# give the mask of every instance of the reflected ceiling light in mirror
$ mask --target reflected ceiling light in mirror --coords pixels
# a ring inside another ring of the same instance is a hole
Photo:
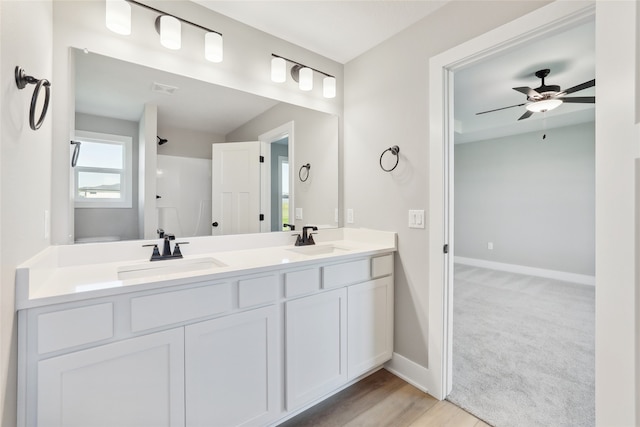
[[[222,33],[167,13],[158,9],[139,2],[135,0],[106,0],[106,10],[105,21],[107,28],[119,34],[130,35],[131,31],[131,4],[135,5],[154,12],[158,15],[155,21],[155,26],[156,30],[160,35],[160,40],[162,45],[170,49],[176,50],[181,48],[181,27],[183,23],[200,29],[205,32],[205,58],[212,62],[222,62],[223,58],[223,46]]]
[[[294,64],[290,71],[292,77],[294,81],[298,82],[300,90],[309,91],[313,90],[313,71],[323,75],[323,96],[326,98],[334,98],[336,95],[336,81],[335,77],[317,69],[305,65],[287,58],[272,53],[271,68],[271,77],[272,81],[279,83],[286,81],[286,72],[287,62]]]
[[[529,111],[536,113],[550,111],[560,106],[564,102],[559,99],[544,99],[542,100],[536,101],[526,105],[525,108]]]
[[[273,57],[271,63],[271,80],[277,83],[281,83],[286,81],[286,62],[284,58],[278,57]]]
[[[160,34],[160,41],[163,46],[169,49],[176,50],[181,49],[181,22],[176,18],[169,15],[161,15],[156,20],[157,29]]]
[[[221,34],[214,32],[207,32],[205,35],[205,58],[210,61],[217,63],[222,62],[223,58],[223,42]]]
[[[108,29],[118,34],[125,35],[130,35],[131,31],[131,6],[124,0],[106,0],[105,24]]]
[[[336,94],[336,81],[335,77],[325,77],[323,80],[323,96],[326,98],[335,98]]]

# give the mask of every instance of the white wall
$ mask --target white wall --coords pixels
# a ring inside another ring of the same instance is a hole
[[[543,141],[541,131],[494,139],[455,145],[455,246],[455,256],[591,276],[595,276],[595,130],[593,122],[548,130]],[[488,250],[487,243],[493,242],[493,250]]]
[[[212,156],[212,143],[225,141],[224,135],[201,132],[192,130],[166,126],[160,120],[158,123],[158,135],[163,138],[167,138],[168,142],[158,146],[158,154],[173,156],[197,158],[211,160]]]
[[[28,74],[38,78],[46,78],[52,81],[52,97],[56,97],[56,83],[52,76],[52,56],[51,49],[52,27],[52,3],[48,1],[32,1],[28,2],[2,1],[0,5],[0,55],[2,66],[0,73],[0,287],[0,422],[1,426],[16,426],[16,315],[14,305],[15,289],[14,278],[16,265],[28,259],[49,244],[49,239],[44,236],[45,211],[50,209],[51,139],[52,122],[56,119],[56,112],[51,108],[41,128],[37,131],[30,130],[28,116],[33,84],[21,91],[16,87],[13,70],[18,65],[24,68]]]

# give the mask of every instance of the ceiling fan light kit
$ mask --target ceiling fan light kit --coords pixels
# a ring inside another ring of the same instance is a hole
[[[478,115],[502,110],[510,108],[525,106],[526,112],[520,116],[518,120],[526,119],[535,113],[551,111],[564,103],[595,103],[595,96],[575,97],[566,97],[566,95],[595,86],[595,79],[585,82],[562,91],[560,86],[556,85],[546,85],[545,78],[550,74],[550,69],[543,69],[535,72],[535,76],[541,79],[541,84],[536,90],[526,86],[512,88],[515,90],[527,96],[527,102],[514,105],[476,113]]]

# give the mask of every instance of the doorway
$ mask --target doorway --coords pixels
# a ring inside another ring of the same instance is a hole
[[[428,305],[429,327],[428,346],[429,367],[427,372],[428,388],[431,394],[442,400],[452,391],[452,326],[453,304],[453,257],[447,249],[453,246],[453,206],[448,203],[452,195],[450,185],[453,180],[453,158],[447,151],[453,149],[455,125],[453,118],[453,89],[454,73],[498,53],[503,53],[514,50],[523,42],[544,37],[594,19],[594,4],[552,4],[457,47],[431,58],[429,68],[430,120],[435,126],[430,126],[429,169],[429,203],[431,215],[429,223],[429,235],[428,258],[429,266],[428,287],[429,300]],[[439,242],[432,236],[442,236],[444,240]]]

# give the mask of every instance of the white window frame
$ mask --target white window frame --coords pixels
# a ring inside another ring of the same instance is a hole
[[[106,144],[115,144],[123,146],[123,169],[88,167],[76,166],[74,169],[74,204],[76,208],[132,208],[132,203],[133,183],[132,179],[133,173],[132,169],[133,159],[133,140],[131,136],[116,135],[76,130],[74,139],[80,142],[90,142]],[[78,173],[82,172],[117,173],[121,174],[121,198],[84,198],[79,195],[78,186]],[[82,154],[82,147],[80,150],[80,157]]]

